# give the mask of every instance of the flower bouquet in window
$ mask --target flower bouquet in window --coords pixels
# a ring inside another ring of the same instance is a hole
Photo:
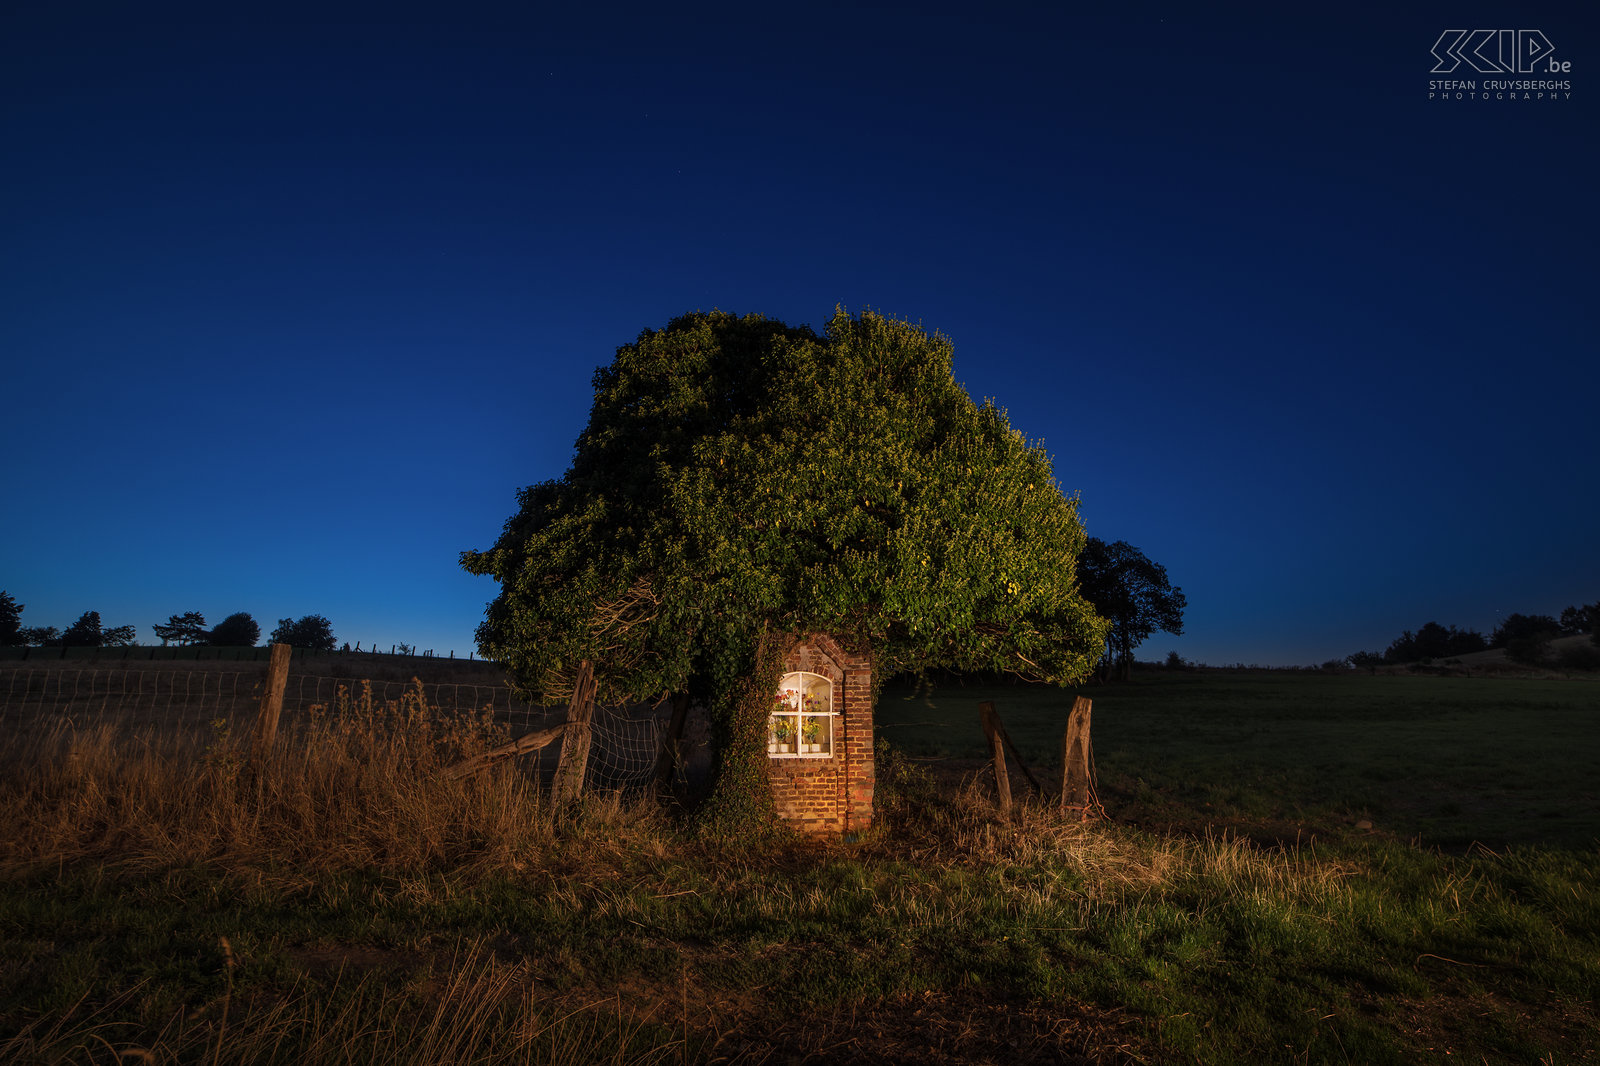
[[[812,694],[806,694],[802,699],[801,736],[803,753],[813,754],[822,752],[829,708],[827,699]]]
[[[818,753],[821,749],[820,739],[822,735],[823,719],[819,717],[805,716],[801,727],[802,753]]]
[[[769,720],[769,754],[793,754],[794,748],[795,720],[790,714],[774,714]],[[788,709],[787,704],[780,704],[784,710]]]

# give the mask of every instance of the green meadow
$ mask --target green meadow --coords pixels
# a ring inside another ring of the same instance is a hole
[[[9,741],[0,791],[0,1062],[554,1063],[831,1062],[947,1063],[1600,1062],[1599,703],[1593,683],[1159,670],[1122,685],[1089,688],[1102,820],[1063,819],[1016,775],[1011,816],[996,812],[976,703],[991,699],[1032,770],[1051,786],[1070,692],[1001,686],[888,687],[880,698],[879,826],[857,841],[704,842],[677,808],[597,796],[575,809],[551,810],[534,781],[512,768],[460,782],[443,781],[439,768],[496,740],[492,724],[445,720],[421,703],[347,708],[302,728],[269,767],[254,769],[221,737],[30,730]]]
[[[1150,669],[1129,683],[1065,690],[1027,686],[944,684],[890,687],[877,706],[877,727],[897,748],[930,764],[970,767],[987,755],[976,704],[991,700],[1028,764],[1046,767],[1059,779],[1061,734],[1075,695],[1092,699],[1093,742],[1103,801],[1120,821],[1197,830],[1209,825],[1241,831],[1329,830],[1371,820],[1376,832],[1450,851],[1471,845],[1543,845],[1590,849],[1600,844],[1600,684],[1590,681],[1339,674],[1314,672]]]

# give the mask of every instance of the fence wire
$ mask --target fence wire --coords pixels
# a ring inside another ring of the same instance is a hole
[[[244,725],[257,711],[265,682],[262,669],[232,671],[77,668],[37,668],[0,666],[0,719],[10,729],[42,719],[63,718],[81,726],[97,721],[148,726],[193,726],[227,719]],[[651,782],[666,726],[656,708],[595,707],[591,722],[591,743],[586,787],[625,791]],[[421,684],[424,701],[443,715],[487,714],[513,736],[552,725],[565,717],[565,708],[532,705],[518,699],[509,686],[449,682]],[[308,717],[313,707],[330,708],[371,698],[373,705],[387,705],[417,691],[417,682],[383,681],[289,674],[282,709],[285,722]]]

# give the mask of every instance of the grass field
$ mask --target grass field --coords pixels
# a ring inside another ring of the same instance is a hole
[[[883,735],[908,754],[972,771],[986,754],[976,704],[992,700],[1024,756],[1059,775],[1061,733],[1074,695],[1093,699],[1093,738],[1103,800],[1114,817],[1153,829],[1203,830],[1206,824],[1292,840],[1304,832],[1326,832],[1370,820],[1380,833],[1454,851],[1470,845],[1556,845],[1591,849],[1600,844],[1600,683],[1318,673],[1154,670],[1127,685],[1091,686],[1075,691],[1027,687],[938,686],[931,695],[906,687],[890,688],[879,703],[876,722]]]
[[[983,773],[976,701],[991,698],[1036,771],[1052,767],[1070,694],[1018,688],[885,691],[879,705],[881,827],[856,844],[796,841],[764,850],[698,840],[668,811],[598,797],[578,811],[552,812],[516,772],[446,784],[437,767],[494,738],[418,704],[362,708],[313,723],[276,764],[257,774],[214,736],[28,735],[5,750],[0,807],[0,1062],[674,1063],[679,1062],[1549,1062],[1600,1062],[1600,850],[1596,846],[1597,686],[1582,682],[1173,672],[1094,690],[1094,739],[1108,821],[1066,824],[1037,802],[999,820]]]

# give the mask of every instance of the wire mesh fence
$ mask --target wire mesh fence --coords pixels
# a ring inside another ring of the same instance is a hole
[[[146,728],[198,729],[231,726],[241,736],[259,708],[266,676],[264,668],[216,671],[181,669],[42,668],[20,664],[0,667],[0,724],[10,732],[67,723],[81,727],[108,723],[133,729]],[[438,714],[484,716],[513,736],[549,726],[564,719],[565,708],[528,704],[507,685],[358,679],[290,673],[281,712],[285,725],[353,707],[388,707],[417,696]],[[623,708],[595,707],[586,787],[625,791],[651,782],[665,729],[662,708],[640,705]]]

